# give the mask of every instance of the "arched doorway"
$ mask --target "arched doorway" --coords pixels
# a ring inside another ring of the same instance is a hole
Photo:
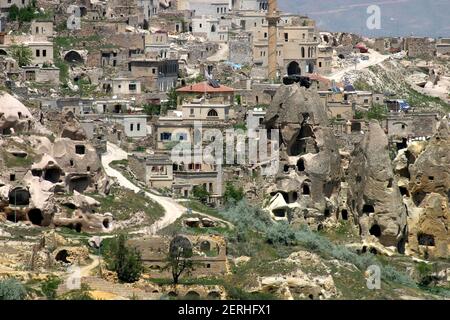
[[[64,59],[66,62],[73,63],[84,63],[84,59],[83,58],[77,51],[71,50],[65,54]]]
[[[10,191],[8,196],[9,198],[9,204],[15,206],[25,206],[29,205],[31,196],[28,190],[19,187],[14,189]]]
[[[287,71],[288,75],[299,75],[301,74],[301,70],[299,64],[295,61],[293,61],[288,64]]]

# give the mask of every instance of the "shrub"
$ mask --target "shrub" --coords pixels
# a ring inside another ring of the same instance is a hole
[[[226,204],[235,203],[241,201],[244,197],[244,192],[243,187],[236,188],[232,183],[228,182],[226,183],[224,195],[224,200]]]
[[[233,223],[236,227],[237,231],[247,232],[249,230],[260,232],[266,232],[268,227],[272,225],[273,223],[270,217],[267,213],[256,207],[251,206],[244,200],[243,200],[227,208],[222,214],[227,220]]]
[[[24,300],[27,294],[25,287],[18,280],[11,278],[0,281],[0,300]]]
[[[406,286],[416,287],[416,283],[406,274],[400,272],[393,267],[389,265],[387,265],[382,267],[382,271],[381,276],[382,274],[382,279],[387,280],[405,285]]]
[[[19,45],[15,45],[11,46],[11,56],[16,60],[20,67],[26,66],[31,64],[33,56],[33,53],[31,49],[23,44]]]
[[[48,298],[46,299],[52,300],[56,299],[57,295],[57,291],[58,287],[62,280],[56,277],[50,277],[50,278],[45,281],[45,282],[41,284],[41,290],[43,294]]]
[[[81,288],[80,289],[72,290],[68,292],[60,297],[60,300],[76,300],[80,301],[85,300],[94,300],[94,299],[90,293],[90,287],[86,284],[81,284]]]
[[[206,186],[204,185],[198,185],[193,187],[193,196],[200,201],[204,203],[206,203],[210,194],[206,189]]]
[[[138,250],[134,248],[127,247],[126,242],[127,238],[124,234],[120,234],[120,235],[111,241],[105,251],[105,260],[107,263],[108,270],[109,269],[116,272],[119,280],[125,282],[130,283],[138,281],[143,270],[143,268],[140,254]]]
[[[271,244],[280,245],[284,245],[288,246],[295,245],[297,242],[296,235],[293,229],[289,225],[288,223],[283,221],[284,222],[275,223],[270,227],[268,229],[266,236],[266,241]]]

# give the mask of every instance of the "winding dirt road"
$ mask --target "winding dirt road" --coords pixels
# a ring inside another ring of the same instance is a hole
[[[127,159],[128,155],[126,152],[116,145],[108,142],[107,147],[107,153],[102,156],[102,164],[108,176],[116,178],[120,186],[136,192],[144,192],[147,197],[161,205],[164,209],[165,213],[163,217],[152,225],[141,229],[137,232],[140,233],[153,234],[173,223],[186,212],[186,208],[179,204],[174,200],[168,197],[158,196],[143,190],[131,182],[118,171],[110,167],[110,163],[114,161]]]

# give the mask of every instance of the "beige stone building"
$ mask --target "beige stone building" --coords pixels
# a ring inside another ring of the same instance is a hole
[[[314,20],[301,16],[287,14],[289,15],[282,15],[278,26],[277,59],[279,74],[280,76],[296,74],[304,75],[304,74],[316,72],[318,55],[318,46],[322,42]],[[235,24],[240,26],[243,31],[251,32],[253,36],[253,58],[255,65],[263,67],[267,67],[269,54],[268,49],[268,24],[265,12],[250,12],[244,11],[236,13]]]
[[[224,238],[217,236],[199,236],[177,235],[183,238],[182,243],[192,250],[193,254],[192,259],[194,262],[194,269],[191,276],[196,277],[225,275],[227,271],[227,267],[226,244]],[[170,249],[171,239],[167,237],[148,237],[141,239],[135,239],[129,240],[129,244],[137,248],[141,253],[141,257],[147,272],[152,276],[157,277],[161,277],[161,272],[166,263],[166,259]],[[170,276],[169,270],[162,275]]]

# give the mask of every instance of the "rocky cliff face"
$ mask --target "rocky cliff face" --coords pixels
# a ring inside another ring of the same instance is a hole
[[[39,111],[39,122],[35,119],[29,109],[18,100],[7,94],[2,94],[0,100],[5,103],[0,109],[0,171],[0,221],[6,220],[39,226],[64,225],[80,231],[104,231],[110,228],[110,217],[96,216],[85,207],[81,207],[76,204],[70,204],[72,209],[81,209],[66,217],[57,199],[64,198],[68,201],[62,203],[70,203],[66,196],[67,193],[73,194],[87,192],[103,192],[109,183],[104,174],[97,151],[87,140],[84,132],[72,114],[66,114],[62,119],[60,114],[50,114],[46,116]],[[54,130],[49,131],[44,125],[47,125]],[[6,108],[11,104],[13,108]]]
[[[409,145],[407,149],[401,150],[394,162],[396,166],[396,173],[400,180],[400,187],[409,212],[408,223],[409,230],[408,239],[408,248],[414,253],[427,257],[447,257],[449,250],[449,224],[448,220],[449,210],[450,188],[450,135],[448,125],[448,120],[444,118],[441,122],[438,132],[432,137],[428,143],[416,142]]]

